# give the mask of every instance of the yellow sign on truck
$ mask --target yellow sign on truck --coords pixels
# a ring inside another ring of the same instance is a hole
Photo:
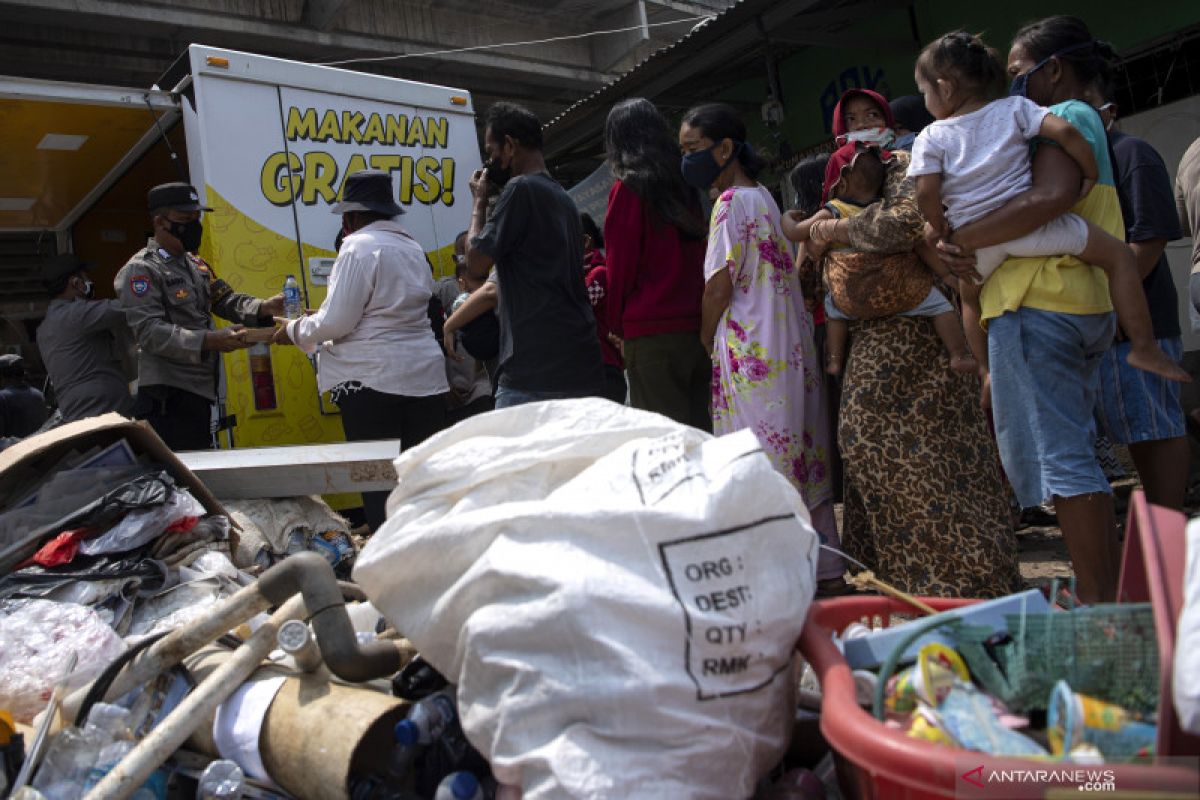
[[[0,118],[10,130],[19,130],[28,155],[9,147],[0,157],[0,180],[22,192],[17,198],[0,198],[0,231],[55,232],[59,250],[93,251],[108,262],[139,249],[148,220],[144,209],[129,209],[129,198],[140,196],[154,183],[181,179],[182,165],[164,172],[165,155],[153,166],[157,150],[185,151],[187,177],[213,212],[206,214],[200,254],[236,290],[265,298],[280,292],[289,274],[297,278],[305,305],[315,309],[324,298],[341,218],[331,212],[348,174],[370,167],[390,172],[398,201],[406,211],[401,223],[423,246],[436,276],[453,275],[453,238],[468,226],[470,209],[469,175],[480,165],[480,153],[470,95],[461,90],[192,44],[163,81],[169,90],[140,91],[0,78]],[[344,438],[337,409],[317,392],[313,363],[296,348],[262,346],[224,356],[218,415],[235,423],[218,437],[222,446],[260,446],[338,441]],[[75,147],[75,151],[38,152],[38,142],[48,141]],[[181,118],[184,136],[168,131]],[[23,183],[17,179],[23,171],[34,173]]]

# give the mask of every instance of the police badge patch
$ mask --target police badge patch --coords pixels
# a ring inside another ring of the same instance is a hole
[[[148,275],[135,275],[130,278],[130,288],[133,294],[138,297],[145,296],[150,287],[150,280]]]

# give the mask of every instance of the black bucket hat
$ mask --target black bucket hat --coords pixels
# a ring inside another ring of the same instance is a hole
[[[368,211],[393,216],[405,213],[404,209],[395,202],[390,174],[381,170],[370,169],[357,172],[347,176],[344,184],[341,201],[332,206],[331,211],[337,215],[352,211]]]

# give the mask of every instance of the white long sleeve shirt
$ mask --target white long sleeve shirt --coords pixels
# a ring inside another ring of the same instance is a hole
[[[330,276],[327,295],[318,312],[289,322],[288,335],[304,351],[312,354],[320,343],[325,344],[318,356],[318,387],[323,392],[343,382],[356,381],[376,391],[403,396],[428,396],[448,392],[442,352],[434,338],[428,316],[428,305],[435,285],[421,246],[394,220],[382,220],[366,226],[345,239]]]

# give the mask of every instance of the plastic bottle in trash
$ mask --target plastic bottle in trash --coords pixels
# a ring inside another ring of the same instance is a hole
[[[237,800],[242,797],[245,787],[245,778],[241,769],[234,761],[221,759],[212,761],[204,771],[199,780],[197,790],[197,800]]]
[[[419,750],[420,731],[411,719],[403,719],[394,726],[394,743],[389,762],[389,779],[394,782],[402,780],[406,777]]]
[[[442,690],[426,697],[411,707],[407,718],[418,730],[418,744],[427,746],[440,738],[447,727],[457,720],[457,712],[453,696],[450,691]]]
[[[294,275],[288,274],[283,287],[284,304],[285,316],[289,319],[298,319],[303,313],[303,307],[299,285]]]
[[[479,782],[475,775],[465,770],[448,774],[439,785],[433,800],[483,800],[484,794]]]

